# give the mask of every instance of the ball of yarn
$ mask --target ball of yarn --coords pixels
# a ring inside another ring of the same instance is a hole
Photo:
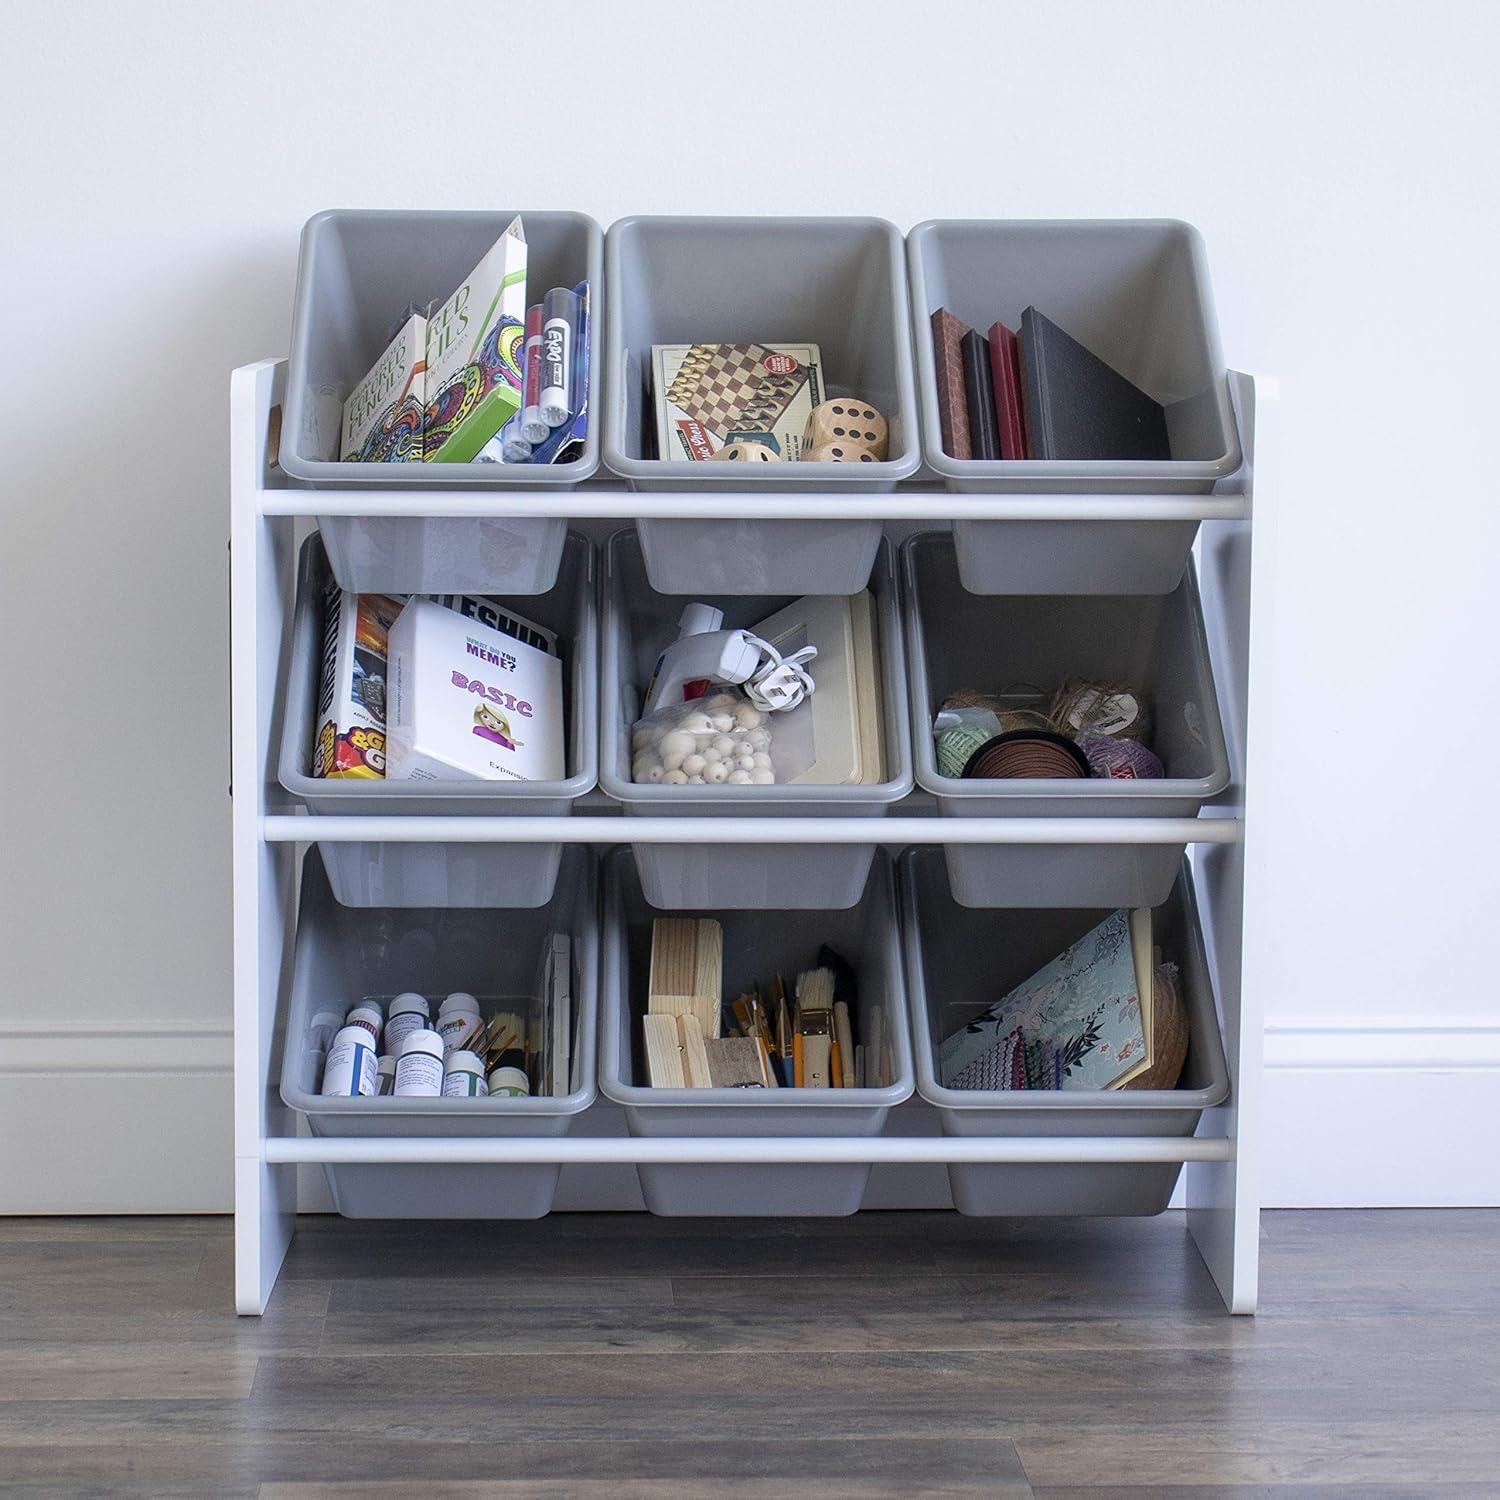
[[[1094,775],[1116,779],[1161,779],[1165,774],[1162,762],[1148,747],[1137,740],[1084,732],[1077,737],[1077,744],[1084,754]]]
[[[977,750],[967,764],[963,774],[969,779],[1065,779],[1089,776],[1088,760],[1076,744],[1065,736],[1050,731],[1020,730],[1007,732],[992,738]]]

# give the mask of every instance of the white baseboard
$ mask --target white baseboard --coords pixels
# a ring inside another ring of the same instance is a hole
[[[0,1214],[225,1213],[232,1205],[231,1031],[227,1025],[186,1027],[172,1022],[84,1023],[47,1025],[0,1023]],[[1321,1021],[1271,1024],[1266,1035],[1264,1194],[1268,1207],[1466,1206],[1500,1204],[1500,1153],[1493,1150],[1500,1099],[1500,1027],[1437,1020],[1426,1023]],[[315,1170],[307,1173],[307,1207],[326,1202]]]
[[[1494,1149],[1500,1100],[1500,1026],[1438,1017],[1421,1023],[1397,1020],[1272,1022],[1266,1031],[1264,1193],[1268,1207],[1443,1207],[1500,1205],[1500,1153]]]

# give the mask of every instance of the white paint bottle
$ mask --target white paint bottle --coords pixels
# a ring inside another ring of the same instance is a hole
[[[370,1034],[372,1047],[379,1048],[384,1020],[383,1009],[378,1001],[363,1000],[348,1011],[344,1024],[348,1026],[360,1026]]]
[[[445,1052],[454,1050],[464,1041],[472,1040],[480,1018],[480,1008],[476,997],[466,992],[453,992],[446,997],[440,1006],[436,1028],[444,1043]]]
[[[487,1096],[488,1090],[482,1059],[475,1053],[467,1050],[456,1050],[448,1054],[445,1061],[442,1093],[444,1097],[474,1098]]]
[[[384,1033],[384,1052],[398,1058],[402,1042],[415,1031],[430,1028],[430,1008],[425,996],[414,992],[402,992],[390,1002]]]
[[[373,1039],[363,1025],[350,1025],[342,1028],[335,1037],[325,1062],[320,1094],[325,1097],[374,1097],[378,1086],[376,1057]]]
[[[510,1049],[502,1054],[498,1066],[490,1072],[488,1080],[488,1092],[490,1096],[515,1097],[525,1097],[530,1095],[530,1082],[524,1066],[524,1054],[518,1049]]]
[[[393,1094],[397,1097],[440,1097],[442,1092],[444,1047],[442,1039],[436,1031],[422,1029],[409,1034],[403,1042],[397,1060]]]

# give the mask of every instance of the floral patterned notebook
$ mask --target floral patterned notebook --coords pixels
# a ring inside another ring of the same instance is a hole
[[[937,1051],[942,1083],[954,1089],[1032,1089],[1098,1090],[1118,1088],[1150,1066],[1151,1006],[1151,911],[1119,909],[972,1022],[945,1040]]]

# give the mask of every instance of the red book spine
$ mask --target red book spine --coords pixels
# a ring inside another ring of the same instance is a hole
[[[999,428],[1001,457],[1005,460],[1029,459],[1032,455],[1026,431],[1022,403],[1020,355],[1020,346],[1017,334],[997,321],[990,327],[988,339],[997,423]]]
[[[967,406],[965,375],[961,348],[963,336],[971,330],[946,310],[939,308],[931,317],[942,445],[945,452],[954,459],[968,459],[973,456]]]

